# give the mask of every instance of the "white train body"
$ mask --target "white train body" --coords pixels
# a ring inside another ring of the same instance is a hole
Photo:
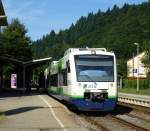
[[[64,57],[58,61],[54,61],[51,63],[50,72],[50,87],[48,88],[48,92],[58,98],[61,99],[65,100],[76,107],[76,108],[80,110],[84,110],[88,111],[93,110],[108,111],[113,110],[116,104],[117,100],[117,82],[116,65],[116,61],[115,54],[111,52],[107,52],[106,49],[102,48],[69,48],[65,53]]]

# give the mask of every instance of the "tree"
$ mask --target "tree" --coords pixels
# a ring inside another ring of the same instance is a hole
[[[150,40],[150,1],[137,5],[133,5],[125,4],[121,9],[115,5],[112,9],[109,9],[105,12],[101,12],[100,10],[96,13],[90,13],[85,17],[82,16],[76,23],[71,25],[67,30],[61,30],[58,34],[52,33],[45,36],[45,38],[39,40],[34,44],[36,49],[35,51],[36,57],[42,56],[51,56],[54,58],[58,59],[63,56],[66,47],[94,47],[101,48],[101,47],[109,49],[109,51],[113,51],[116,55],[118,62],[118,73],[126,77],[127,68],[126,65],[127,60],[131,58],[133,53],[136,53],[136,47],[132,44],[136,42],[140,43],[140,52],[146,50],[143,48],[144,44],[143,43]],[[51,41],[55,38],[55,41]],[[150,45],[148,42],[147,45]],[[150,51],[147,52],[150,54]],[[150,60],[147,60],[148,63]]]
[[[29,37],[25,34],[27,34],[27,30],[23,24],[21,23],[20,22],[18,19],[14,19],[10,25],[4,29],[3,33],[2,34],[3,38],[5,41],[4,46],[6,47],[3,55],[9,55],[10,57],[24,61],[27,61],[32,59],[32,52],[30,46],[31,41]]]
[[[6,46],[8,45],[6,40],[2,34],[0,32],[0,56],[1,56],[6,53],[7,50],[5,49],[9,47]]]
[[[25,34],[27,34],[27,30],[23,24],[17,19],[14,19],[8,27],[6,27],[0,35],[0,56],[5,56],[10,58],[14,58],[18,60],[25,61],[31,60],[32,58],[32,53],[30,44],[31,42],[30,38]],[[8,63],[0,61],[0,80],[4,74],[6,76],[8,77],[6,78],[10,77],[10,74],[15,71],[15,72],[20,68],[17,68],[17,66],[10,63]],[[7,79],[7,84],[9,83],[10,85],[10,81]]]
[[[143,62],[148,70],[149,77],[150,75],[150,41],[144,43],[145,47],[144,47],[146,52],[145,56],[143,60]]]

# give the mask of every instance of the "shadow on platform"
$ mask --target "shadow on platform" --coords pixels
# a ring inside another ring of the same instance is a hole
[[[45,107],[39,106],[33,106],[29,107],[23,107],[15,109],[10,109],[12,110],[5,111],[5,115],[8,116],[22,113],[26,112],[37,109],[43,108]]]

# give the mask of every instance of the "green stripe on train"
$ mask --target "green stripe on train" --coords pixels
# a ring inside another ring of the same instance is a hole
[[[72,95],[66,94],[63,92],[63,88],[59,87],[61,88],[56,87],[58,88],[55,87],[50,87],[52,88],[48,88],[48,92],[53,93],[59,94],[70,97],[70,98],[74,98],[79,99],[83,98],[83,96],[77,95]],[[55,88],[56,90],[53,89]]]
[[[58,63],[57,68],[58,73],[61,73],[62,67],[62,66],[64,63],[64,59],[60,59]]]
[[[56,87],[58,88],[54,87],[50,87],[52,88],[48,88],[48,92],[60,94],[63,94],[63,88],[59,87],[61,88]]]
[[[56,88],[48,88],[48,92],[53,93],[57,93],[58,95],[58,89]]]
[[[53,89],[53,86],[52,88],[48,88],[48,92],[52,93],[59,94],[69,97],[73,99],[82,99],[85,97],[82,95],[74,95],[66,94],[63,92],[63,88],[59,87],[61,88],[56,87],[58,88],[55,87],[56,90]],[[108,96],[108,99],[111,100],[115,100],[118,98],[115,96]]]

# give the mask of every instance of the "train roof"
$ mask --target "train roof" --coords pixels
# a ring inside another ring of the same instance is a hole
[[[70,49],[66,50],[64,56],[65,56],[72,53],[77,53],[81,52],[85,51],[83,52],[90,51],[92,52],[90,53],[96,54],[97,52],[101,52],[105,54],[109,53],[113,53],[114,54],[113,52],[109,52],[105,49],[107,48],[68,48]]]

